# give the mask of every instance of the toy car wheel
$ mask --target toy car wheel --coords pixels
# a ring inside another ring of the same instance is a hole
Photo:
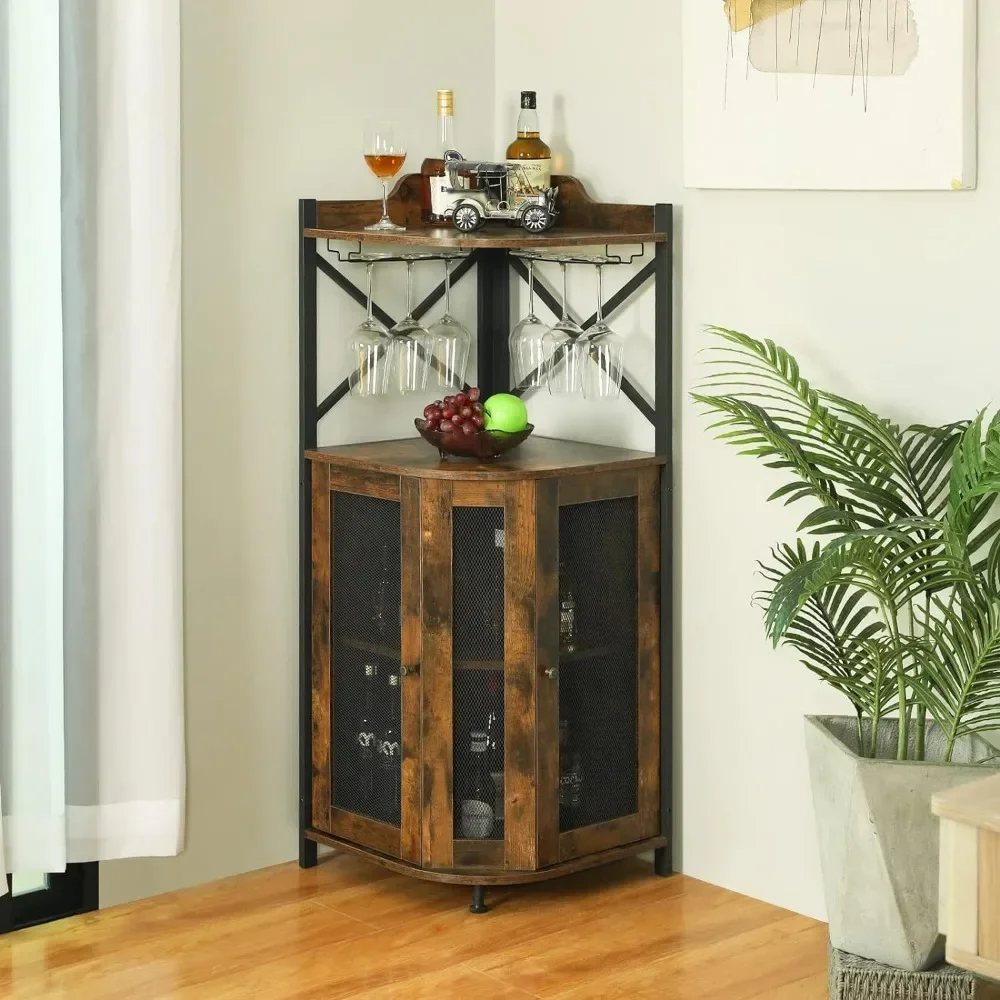
[[[481,226],[483,222],[483,217],[477,206],[473,204],[461,204],[455,210],[453,216],[453,224],[455,228],[461,232],[472,232]]]
[[[527,207],[522,215],[521,219],[521,223],[524,229],[533,233],[541,233],[551,226],[552,218],[551,213],[544,207],[536,205]]]

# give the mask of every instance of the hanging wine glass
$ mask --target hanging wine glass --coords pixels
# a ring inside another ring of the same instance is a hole
[[[367,318],[353,330],[349,340],[351,374],[347,377],[351,395],[362,396],[383,395],[386,389],[387,364],[391,339],[386,326],[373,317],[372,294],[373,262],[367,262]]]
[[[579,345],[583,361],[582,368],[583,396],[588,399],[611,398],[620,396],[624,357],[624,341],[604,322],[602,309],[603,291],[602,282],[603,264],[596,264],[597,279],[597,300],[596,323],[588,330],[585,338]]]
[[[581,327],[569,318],[568,309],[567,264],[561,262],[563,295],[562,308],[562,318],[544,336],[543,340],[548,389],[551,394],[572,394],[580,391],[581,383],[581,363],[580,340],[584,332]]]
[[[450,283],[451,260],[445,259],[445,313],[427,329],[431,345],[431,369],[429,376],[431,383],[441,389],[460,391],[465,385],[465,377],[471,346],[471,333],[451,314]]]
[[[412,260],[407,259],[406,301],[407,315],[388,331],[391,342],[388,361],[387,391],[405,393],[424,392],[427,383],[430,342],[428,331],[412,316]]]
[[[539,388],[546,384],[546,371],[545,336],[549,331],[549,327],[534,314],[534,260],[528,260],[528,282],[529,292],[528,315],[519,322],[512,330],[509,339],[509,349],[515,386],[522,389]]]

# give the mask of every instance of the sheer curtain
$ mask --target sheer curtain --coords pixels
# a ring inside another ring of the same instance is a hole
[[[0,0],[0,28],[6,72],[0,67],[0,120],[4,152],[0,183],[0,564],[0,870],[61,871],[67,863],[177,853],[183,846],[184,796],[181,591],[179,41],[179,0]]]

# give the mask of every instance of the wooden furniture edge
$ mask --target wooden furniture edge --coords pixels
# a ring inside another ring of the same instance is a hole
[[[667,837],[655,837],[592,854],[532,871],[495,871],[487,869],[460,872],[428,869],[374,852],[355,844],[313,829],[306,829],[305,836],[314,842],[355,854],[399,874],[404,874],[430,881],[462,885],[506,885],[535,883],[610,863],[665,846],[669,843]]]
[[[966,952],[946,947],[946,960],[949,964],[972,973],[977,976],[992,980],[995,980],[1000,973],[1000,964]],[[983,994],[983,1000],[1000,1000],[1000,983],[994,982],[987,982],[982,985],[993,991]]]
[[[939,817],[965,825],[987,830],[1000,834],[1000,773],[987,778],[975,780],[943,792],[936,793],[932,798],[932,812]]]
[[[546,468],[542,469],[520,468],[443,461],[437,466],[425,467],[374,460],[364,456],[332,452],[319,448],[306,450],[305,456],[309,461],[331,464],[348,468],[423,479],[459,481],[509,481],[545,479],[662,466],[666,464],[666,458],[657,454],[636,451],[632,457],[584,465]],[[416,439],[402,438],[370,443],[383,444],[397,440],[406,442]],[[562,440],[539,436],[538,440],[553,441]],[[566,442],[573,445],[581,442]]]

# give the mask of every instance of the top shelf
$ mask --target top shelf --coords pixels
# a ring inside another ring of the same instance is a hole
[[[400,180],[389,198],[389,214],[394,222],[408,228],[399,234],[368,231],[363,228],[377,219],[382,211],[380,200],[316,201],[316,224],[302,230],[305,237],[357,242],[468,250],[480,248],[513,249],[552,249],[571,246],[599,246],[665,242],[667,233],[655,230],[654,206],[607,204],[592,200],[578,179],[568,176],[555,176],[552,181],[559,187],[558,205],[560,216],[555,228],[537,235],[502,223],[489,223],[476,233],[464,234],[448,227],[431,227],[421,223],[421,176],[411,173]]]

